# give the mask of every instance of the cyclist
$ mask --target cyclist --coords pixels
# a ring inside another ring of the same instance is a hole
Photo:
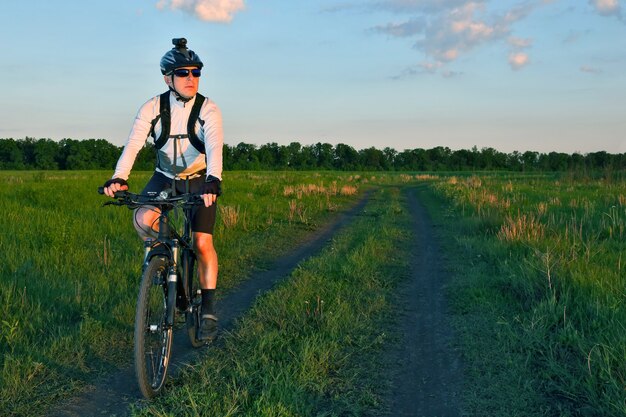
[[[197,259],[202,301],[198,339],[211,340],[217,335],[217,318],[215,312],[215,291],[217,283],[218,260],[213,241],[213,231],[216,218],[217,198],[221,193],[223,135],[221,112],[216,104],[198,93],[199,81],[203,64],[197,54],[187,48],[185,38],[172,39],[175,46],[162,57],[160,65],[164,80],[169,89],[166,93],[149,99],[139,110],[113,175],[104,185],[104,193],[111,198],[116,191],[129,189],[127,181],[138,153],[152,134],[157,150],[157,160],[155,172],[143,190],[142,194],[161,191],[174,185],[178,192],[201,193],[205,204],[194,208],[192,219],[193,240]],[[156,238],[158,231],[158,209],[142,208],[134,212],[134,225],[142,239]],[[194,122],[194,104],[197,108]]]

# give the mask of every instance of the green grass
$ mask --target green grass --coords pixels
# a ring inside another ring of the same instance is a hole
[[[434,201],[432,211],[448,234],[450,266],[456,275],[451,293],[467,366],[466,403],[470,415],[533,416],[622,416],[626,414],[625,392],[626,388],[626,308],[624,304],[626,277],[623,264],[626,252],[626,183],[622,180],[574,180],[569,177],[533,177],[500,175],[450,179],[437,185],[439,198],[453,202],[453,210],[437,214],[442,201]]]
[[[131,212],[123,208],[99,206],[107,199],[94,192],[110,172],[1,172],[0,177],[0,265],[0,415],[39,415],[55,401],[84,386],[86,382],[130,360],[132,328],[142,248],[131,224]],[[233,207],[237,217],[220,214],[215,232],[216,248],[220,257],[220,289],[222,293],[234,287],[254,269],[262,267],[337,212],[354,202],[365,186],[366,178],[332,173],[258,173],[230,172],[225,175],[224,196],[220,200],[220,208]],[[132,190],[139,191],[148,178],[149,173],[134,173],[131,183]],[[285,192],[285,186],[305,190],[291,194]]]
[[[209,349],[205,358],[170,384],[166,395],[134,411],[138,416],[233,416],[376,416],[384,412],[387,383],[380,380],[380,371],[384,364],[380,353],[390,338],[389,323],[393,310],[394,289],[399,280],[406,275],[408,213],[402,208],[398,188],[379,190],[360,218],[346,230],[341,232],[320,255],[301,264],[287,281],[271,292],[261,297],[250,311],[239,320],[235,329],[223,337],[223,346]]]
[[[450,274],[449,298],[465,366],[464,414],[480,416],[621,416],[626,414],[626,308],[624,304],[626,281],[626,183],[619,174],[610,179],[552,175],[519,175],[495,173],[434,178],[398,173],[328,173],[226,172],[215,241],[220,260],[219,294],[235,289],[255,268],[262,268],[337,213],[354,203],[365,188],[381,185],[365,213],[354,225],[337,236],[321,255],[302,264],[287,281],[261,298],[204,361],[187,370],[185,376],[171,382],[166,396],[133,411],[139,415],[366,415],[387,413],[388,384],[382,350],[394,340],[393,294],[395,285],[405,274],[409,228],[399,189],[417,179],[432,181],[432,190],[420,193],[440,231]],[[0,177],[0,369],[0,415],[42,415],[56,401],[82,390],[86,384],[131,361],[132,330],[142,247],[132,227],[130,210],[99,206],[105,199],[94,192],[110,172],[1,172]],[[134,173],[130,183],[137,192],[150,174]]]

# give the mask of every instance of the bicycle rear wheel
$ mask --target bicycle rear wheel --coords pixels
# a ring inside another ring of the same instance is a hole
[[[157,256],[151,259],[143,274],[138,298],[135,322],[135,346],[134,353],[136,377],[142,394],[147,398],[151,398],[158,394],[165,382],[171,349],[172,337],[172,327],[166,325],[167,303],[166,288],[167,284],[168,262],[165,257]]]
[[[197,339],[197,335],[199,316],[198,314],[201,302],[201,298],[198,292],[199,289],[197,273],[197,268],[194,255],[190,252],[186,252],[184,258],[185,278],[187,279],[190,305],[186,312],[186,327],[189,340],[192,347],[197,348],[206,344],[207,342]]]

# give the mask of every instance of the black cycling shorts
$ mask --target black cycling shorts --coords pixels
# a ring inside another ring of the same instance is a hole
[[[200,232],[213,234],[217,211],[217,202],[208,207],[201,205],[193,207],[192,212],[191,227],[193,232]],[[150,192],[159,192],[165,190],[171,190],[172,179],[159,172],[155,172],[141,193],[146,194]],[[186,180],[175,180],[176,192],[179,194],[187,192],[194,193],[201,193],[205,179],[202,175],[196,178],[188,180],[190,189],[186,190]]]

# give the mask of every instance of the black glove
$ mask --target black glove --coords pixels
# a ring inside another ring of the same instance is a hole
[[[126,180],[119,178],[112,178],[114,179],[110,179],[104,183],[103,188],[106,188],[115,183],[119,184],[122,186],[128,186],[128,184]]]
[[[222,194],[221,188],[221,181],[217,178],[211,175],[209,175],[206,179],[202,189],[201,194],[213,194],[219,196]]]

